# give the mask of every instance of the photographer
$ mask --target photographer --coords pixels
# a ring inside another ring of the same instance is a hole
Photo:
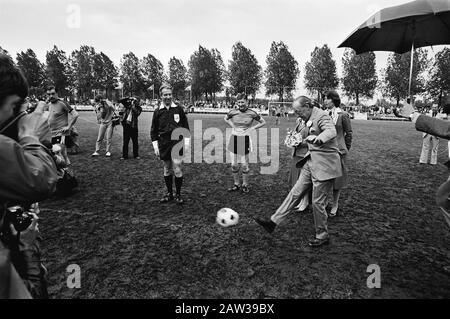
[[[135,159],[140,159],[139,155],[138,134],[138,118],[142,111],[142,109],[137,99],[132,97],[120,99],[119,110],[119,114],[123,128],[123,142],[122,159],[128,159],[128,147],[130,139],[132,140],[133,144],[133,155]]]
[[[111,102],[105,99],[100,95],[95,96],[95,102],[94,109],[96,113],[99,126],[98,138],[97,138],[95,151],[91,156],[99,156],[100,147],[106,133],[106,152],[105,156],[110,158],[111,154],[110,150],[114,128],[112,119],[114,114],[114,108]]]
[[[28,85],[23,75],[8,56],[0,54],[0,190],[0,250],[3,256],[9,256],[13,266],[34,298],[47,298],[47,291],[45,278],[45,270],[41,264],[41,260],[39,245],[39,235],[36,214],[26,213],[26,209],[33,203],[46,199],[54,192],[57,181],[56,165],[50,152],[40,141],[49,138],[48,124],[42,115],[43,103],[38,104],[35,111],[31,114],[26,114],[23,103],[28,94]],[[5,287],[9,287],[8,278],[1,277],[0,287],[5,291]],[[8,258],[2,260],[4,264],[0,265],[0,269],[7,268]]]

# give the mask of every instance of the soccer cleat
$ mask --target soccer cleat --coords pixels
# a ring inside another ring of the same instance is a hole
[[[167,193],[160,201],[160,203],[166,203],[171,201],[174,200],[174,197],[172,193]]]
[[[276,226],[276,222],[275,224],[272,220],[261,219],[259,218],[255,218],[255,221],[261,226],[269,233],[272,233],[274,230]]]
[[[110,157],[111,155],[110,151],[109,153],[108,151],[105,155],[106,157]]]
[[[134,157],[135,159],[139,160],[140,158],[141,157],[138,156]]]
[[[183,198],[182,200],[181,195],[177,194],[175,197],[175,200],[178,205],[180,205],[184,203]]]
[[[92,155],[93,156],[99,156],[100,154],[99,153],[95,151]]]
[[[249,189],[248,185],[242,185],[242,189],[241,187],[243,193],[249,193]]]
[[[229,192],[234,192],[239,190],[240,188],[240,186],[235,184],[234,183],[233,187],[228,189]]]

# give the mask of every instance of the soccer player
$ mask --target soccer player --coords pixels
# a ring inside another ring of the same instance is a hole
[[[167,189],[167,194],[159,202],[166,203],[175,199],[177,204],[183,204],[183,200],[181,196],[181,189],[183,181],[182,164],[183,148],[180,153],[172,152],[172,148],[184,139],[184,146],[186,149],[190,147],[190,137],[184,136],[180,138],[176,137],[173,139],[172,134],[176,129],[181,128],[189,130],[188,120],[182,107],[175,104],[172,99],[172,87],[167,84],[163,84],[160,89],[160,94],[162,101],[159,106],[154,112],[152,122],[150,134],[155,154],[164,162],[164,178]],[[173,196],[173,175],[175,176],[176,197]]]
[[[250,171],[249,166],[249,154],[251,149],[250,144],[251,144],[249,135],[252,130],[255,130],[265,125],[266,123],[264,119],[254,111],[248,108],[248,104],[243,93],[237,95],[237,103],[238,109],[231,110],[224,118],[225,122],[233,128],[228,146],[228,150],[231,154],[231,165],[234,184],[228,191],[232,192],[240,190],[245,193],[249,193],[248,176]],[[241,163],[243,184],[241,189],[239,172],[240,168],[239,165]],[[254,121],[260,122],[257,125],[253,126],[252,125]]]
[[[51,130],[52,140],[52,144],[61,144],[62,150],[61,152],[64,158],[67,165],[70,165],[70,161],[68,157],[67,152],[66,144],[70,145],[72,143],[70,139],[70,133],[79,116],[76,110],[59,98],[55,86],[50,86],[47,91],[48,101],[49,101],[48,106],[49,113],[48,122]],[[69,123],[69,114],[73,115]],[[70,140],[70,144],[68,143]]]

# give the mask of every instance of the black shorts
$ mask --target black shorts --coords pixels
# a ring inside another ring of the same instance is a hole
[[[161,139],[159,142],[160,159],[164,161],[173,160],[172,155],[172,150],[174,146],[178,144],[178,143],[183,143],[182,139],[178,141],[166,140]],[[178,154],[173,154],[175,155],[175,159],[181,159],[184,155],[184,144],[183,147],[180,149]]]
[[[235,154],[240,155],[246,155],[250,153],[251,144],[249,136],[241,136],[231,135],[228,147],[228,151]]]

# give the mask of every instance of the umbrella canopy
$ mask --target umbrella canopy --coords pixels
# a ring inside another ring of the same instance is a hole
[[[379,11],[358,27],[339,47],[349,47],[354,49],[358,54],[370,51],[391,51],[401,54],[410,51],[412,47],[417,48],[426,46],[450,44],[450,0],[418,0],[401,5],[387,8]]]

